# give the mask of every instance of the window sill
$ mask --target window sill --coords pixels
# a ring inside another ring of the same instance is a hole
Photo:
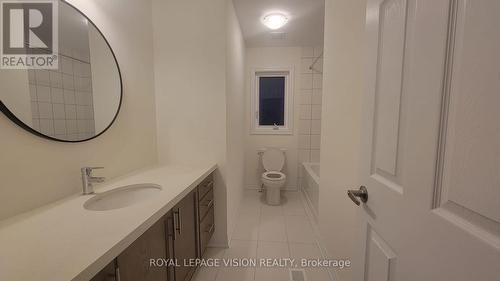
[[[293,130],[291,129],[281,129],[277,130],[271,129],[252,129],[250,133],[252,135],[293,135]]]

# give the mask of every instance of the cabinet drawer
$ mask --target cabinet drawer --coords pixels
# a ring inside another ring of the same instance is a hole
[[[212,206],[208,211],[208,212],[204,219],[201,221],[200,226],[200,238],[201,254],[203,257],[203,255],[212,236],[215,230],[214,213],[214,209]]]
[[[211,190],[213,189],[214,180],[213,179],[213,175],[211,174],[205,179],[203,181],[198,187],[198,195],[199,200],[202,200],[207,193]]]
[[[205,217],[210,209],[214,206],[214,202],[213,189],[210,189],[206,195],[201,199],[200,198],[199,207],[199,216],[201,222]]]

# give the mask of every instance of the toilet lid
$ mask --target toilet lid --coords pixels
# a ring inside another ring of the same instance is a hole
[[[267,149],[264,153],[262,157],[262,162],[264,167],[266,171],[281,171],[283,167],[285,159],[284,154],[281,150],[275,149]]]

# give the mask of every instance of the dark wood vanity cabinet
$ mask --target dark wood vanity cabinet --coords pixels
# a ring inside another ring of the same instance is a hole
[[[197,190],[197,223],[198,227],[197,231],[198,239],[198,257],[202,257],[213,234],[215,230],[214,211],[214,181],[212,176],[208,176],[198,187]]]
[[[111,263],[90,281],[190,281],[197,267],[190,266],[189,262],[201,257],[204,253],[208,243],[215,231],[214,214],[214,176],[210,175],[165,215],[136,240]],[[176,261],[176,266],[166,264],[162,266],[151,266],[150,259],[169,261]]]
[[[151,227],[130,246],[117,257],[117,271],[120,277],[118,281],[137,281],[141,280],[150,281],[173,281],[168,278],[166,266],[152,266],[149,259],[162,259],[166,260],[170,256],[167,254],[168,248],[166,237],[166,219],[162,218]]]
[[[196,268],[189,265],[189,262],[197,258],[197,248],[196,217],[195,210],[196,212],[195,191],[193,191],[186,196],[182,201],[173,208],[171,212],[172,232],[171,238],[173,242],[173,254],[178,264],[173,268],[175,279],[177,281],[185,281],[190,280]]]
[[[116,277],[116,273],[115,260],[108,265],[100,272],[89,281],[118,281]]]

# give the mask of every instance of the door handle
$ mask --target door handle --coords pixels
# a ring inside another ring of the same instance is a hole
[[[368,201],[368,192],[366,187],[364,186],[362,186],[358,189],[360,190],[348,190],[347,193],[349,197],[355,204],[359,206],[361,203],[362,202],[365,203]],[[357,199],[359,198],[361,201],[361,202]]]
[[[176,233],[180,232],[179,215],[179,211],[180,209],[175,210],[177,211],[173,211],[173,226],[174,233]]]

